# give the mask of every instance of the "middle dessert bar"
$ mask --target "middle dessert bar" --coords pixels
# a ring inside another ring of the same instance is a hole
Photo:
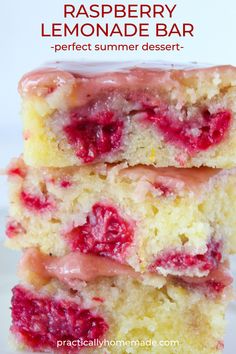
[[[38,247],[44,253],[56,256],[63,256],[75,252],[100,256],[130,266],[137,272],[143,273],[148,272],[165,275],[206,277],[227,259],[227,254],[236,250],[236,227],[235,210],[236,192],[235,187],[236,175],[234,170],[222,170],[205,168],[193,169],[157,168],[144,166],[128,167],[124,164],[118,165],[102,165],[57,169],[50,168],[38,169],[26,166],[21,158],[13,162],[8,170],[10,189],[10,216],[6,231],[8,238],[7,245],[13,248],[21,248]]]

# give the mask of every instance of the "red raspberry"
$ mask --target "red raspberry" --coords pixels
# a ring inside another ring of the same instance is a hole
[[[9,168],[7,172],[8,176],[17,176],[23,178],[26,176],[26,172],[22,169],[18,167],[11,167],[13,168]]]
[[[133,229],[129,223],[119,215],[117,211],[114,207],[106,205],[97,202],[92,208],[92,211],[88,214],[85,225],[76,227],[66,235],[66,237],[71,245],[72,250],[79,250],[83,253],[87,253],[96,254],[122,261],[124,257],[124,253],[131,244],[133,240],[134,234]]]
[[[157,182],[153,184],[154,188],[160,191],[163,196],[166,197],[171,196],[169,195],[173,194],[173,190],[168,186],[163,184],[164,183]]]
[[[7,222],[6,229],[6,233],[7,237],[12,238],[13,238],[19,234],[25,233],[26,232],[22,225],[20,223],[15,220],[10,220]]]
[[[150,271],[158,271],[158,267],[171,270],[183,271],[190,268],[194,269],[198,269],[200,271],[210,271],[213,269],[215,269],[222,259],[222,255],[221,251],[222,247],[222,243],[217,241],[212,241],[208,244],[206,253],[193,255],[186,253],[178,251],[173,251],[167,252],[159,256],[150,267]]]
[[[94,315],[90,310],[81,308],[74,302],[66,300],[58,300],[48,297],[37,295],[25,288],[19,285],[13,288],[12,307],[12,322],[11,331],[18,336],[25,345],[36,351],[41,350],[59,351],[57,347],[57,341],[70,341],[77,340],[84,341],[97,340],[104,336],[108,329],[108,325],[102,317],[98,315]],[[63,353],[69,353],[73,351],[72,346],[63,348]],[[74,347],[74,351],[78,351],[78,347]]]
[[[66,180],[63,180],[60,182],[60,186],[65,189],[69,188],[72,184],[70,181]]]
[[[109,111],[100,112],[90,118],[81,116],[79,111],[75,111],[70,114],[71,122],[70,124],[64,127],[64,131],[70,144],[74,146],[76,150],[76,155],[86,163],[92,162],[103,155],[112,151],[119,149],[123,130],[123,122],[114,118],[114,113]]]
[[[151,123],[156,127],[158,131],[162,133],[167,142],[184,147],[191,154],[197,153],[201,151],[206,150],[210,147],[218,144],[222,141],[229,128],[231,120],[231,113],[225,109],[212,114],[206,110],[199,114],[198,118],[187,121],[175,119],[164,109],[160,109],[158,113],[155,113],[154,109],[147,109],[147,116],[144,120]]]
[[[49,202],[48,196],[43,196],[45,195],[39,196],[35,195],[22,191],[20,195],[20,199],[23,205],[28,209],[32,211],[32,210],[38,212],[42,212],[46,210],[52,209],[53,205],[52,204],[50,200]]]

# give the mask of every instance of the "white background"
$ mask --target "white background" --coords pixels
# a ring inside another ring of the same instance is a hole
[[[55,40],[40,38],[40,27],[42,22],[49,24],[53,22],[63,22],[63,0],[0,0],[0,49],[1,53],[0,78],[0,98],[1,102],[0,117],[0,168],[6,166],[11,157],[19,155],[22,149],[21,122],[19,116],[20,104],[17,92],[17,82],[23,74],[47,61],[64,60],[131,60],[135,59],[148,60],[167,60],[178,62],[196,61],[209,63],[230,64],[236,65],[236,0],[187,0],[165,1],[169,5],[177,3],[177,8],[174,14],[174,19],[176,23],[191,22],[195,27],[195,37],[178,40],[185,48],[182,52],[153,52],[145,53],[141,52],[119,53],[114,52],[98,53],[54,53],[50,48],[51,43],[62,42],[61,38]],[[6,183],[5,178],[0,177],[0,210],[5,208],[7,200]],[[232,339],[227,341],[227,354],[233,353],[233,346],[228,344],[233,340],[233,333],[229,330],[228,335]],[[152,0],[130,0],[129,3],[154,3]],[[124,39],[123,43],[141,43],[141,39]],[[82,2],[87,4],[103,2],[102,0],[87,0]],[[82,0],[73,1],[67,0],[67,3],[81,4]],[[160,43],[155,37],[149,38],[149,42]],[[111,39],[107,41],[114,43],[123,41],[120,39]],[[13,260],[10,274],[14,272],[15,265]],[[88,38],[84,40],[75,40],[79,43],[88,42]],[[116,2],[127,4],[128,0],[120,0]],[[14,258],[13,254],[5,253],[6,257]],[[98,40],[90,38],[89,42],[102,42]],[[177,42],[177,39],[169,39],[165,42]],[[7,261],[1,265],[7,268]],[[74,40],[67,39],[68,44]],[[107,0],[102,3],[112,3]],[[0,353],[7,352],[0,349]]]

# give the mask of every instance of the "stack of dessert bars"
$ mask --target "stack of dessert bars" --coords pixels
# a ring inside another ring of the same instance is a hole
[[[236,68],[230,66],[208,67],[190,67],[153,63],[56,63],[27,74],[20,80],[19,89],[22,100],[22,112],[24,124],[24,155],[11,162],[7,170],[10,189],[10,211],[6,230],[8,247],[23,250],[18,272],[21,281],[12,290],[12,315],[11,336],[17,348],[31,351],[57,353],[119,353],[159,353],[210,354],[223,352],[224,343],[225,309],[232,296],[232,278],[229,271],[229,254],[236,250],[236,121]]]

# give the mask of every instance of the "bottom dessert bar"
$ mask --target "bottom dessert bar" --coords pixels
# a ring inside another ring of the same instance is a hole
[[[222,295],[206,295],[202,292],[188,289],[176,283],[168,282],[160,289],[150,286],[141,284],[138,280],[127,277],[118,276],[111,278],[101,278],[88,282],[77,282],[73,289],[54,279],[47,282],[35,278],[21,283],[13,288],[12,307],[12,321],[11,330],[13,341],[17,348],[40,352],[61,353],[94,353],[98,354],[153,353],[169,354],[174,353],[209,354],[222,353],[225,322],[224,317],[227,304],[232,295],[230,287],[225,289]]]

